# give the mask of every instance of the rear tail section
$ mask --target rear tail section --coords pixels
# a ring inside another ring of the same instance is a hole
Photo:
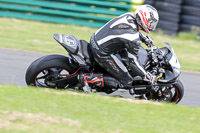
[[[90,65],[93,63],[93,57],[90,52],[89,45],[89,43],[83,40],[80,40],[75,37],[71,35],[59,34],[54,34],[54,39],[66,49],[67,52],[68,50],[69,55],[71,55],[79,64],[83,66]]]
[[[73,36],[71,35],[57,34],[55,34],[53,35],[55,40],[59,43],[71,54],[76,54],[80,46],[80,41]]]

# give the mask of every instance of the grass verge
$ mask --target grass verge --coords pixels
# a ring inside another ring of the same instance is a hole
[[[68,34],[73,35],[80,39],[89,40],[91,36],[97,29],[93,28],[70,25],[58,24],[39,22],[35,21],[23,20],[11,18],[0,18],[0,47],[9,48],[19,49],[24,50],[48,53],[66,54],[66,52],[53,38],[53,34],[55,33]],[[177,37],[173,36],[169,36],[158,33],[151,33],[150,35],[154,40],[155,44],[161,47],[161,42],[170,42],[172,46],[173,46],[181,64],[183,70],[196,71],[200,71],[200,41],[196,39],[195,33],[180,33]]]
[[[156,103],[149,101],[141,101],[112,97],[103,96],[92,94],[79,93],[67,91],[53,90],[41,88],[32,88],[20,87],[4,85],[0,85],[0,132],[23,132],[27,133],[42,132],[50,132],[59,133],[63,132],[76,133],[138,133],[178,133],[199,133],[200,131],[200,108],[192,107],[185,107],[177,105],[161,103]]]

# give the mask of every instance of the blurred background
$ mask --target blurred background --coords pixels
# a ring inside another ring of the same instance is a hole
[[[102,26],[113,17],[120,15],[126,12],[130,11],[134,12],[136,8],[142,4],[149,4],[153,6],[157,9],[159,13],[160,19],[158,26],[165,34],[176,34],[180,31],[194,31],[200,33],[200,0],[83,0],[24,0],[0,0],[0,16],[5,17],[10,17],[26,19],[42,21],[59,23],[80,25],[92,27],[96,27],[98,28]]]

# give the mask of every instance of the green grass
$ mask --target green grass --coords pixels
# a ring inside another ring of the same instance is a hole
[[[53,34],[56,33],[68,34],[73,35],[80,39],[89,40],[91,36],[97,29],[93,28],[79,26],[71,25],[57,24],[32,21],[16,19],[6,18],[0,18],[0,47],[18,49],[45,53],[49,53],[66,54],[66,52],[53,38]],[[200,41],[196,39],[195,33],[180,33],[177,37],[173,36],[164,35],[160,33],[153,33],[149,34],[154,40],[155,44],[161,47],[161,42],[169,42],[173,46],[181,64],[183,70],[196,71],[200,71]]]
[[[42,88],[30,88],[0,85],[0,132],[7,132],[11,133],[22,132],[28,133],[43,132],[48,132],[59,133],[63,132],[68,133],[136,133],[177,133],[200,133],[200,108],[192,107],[185,107],[173,104],[157,103],[146,101],[139,101],[127,99],[112,97],[102,96],[95,94],[76,93],[68,91],[52,90]],[[66,118],[69,121],[65,121]]]
[[[96,29],[87,27],[76,26],[72,25],[57,24],[51,23],[47,23],[35,21],[22,20],[13,18],[0,18],[0,47],[9,48],[19,49],[23,50],[39,52],[48,53],[57,53],[66,54],[66,52],[62,46],[56,42],[53,38],[53,34],[55,33],[66,34],[75,35],[77,38],[82,39],[89,41],[90,37]]]

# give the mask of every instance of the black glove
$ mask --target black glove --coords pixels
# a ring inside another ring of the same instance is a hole
[[[155,85],[157,82],[157,77],[149,72],[147,72],[144,78],[144,80],[148,82],[152,85]]]

